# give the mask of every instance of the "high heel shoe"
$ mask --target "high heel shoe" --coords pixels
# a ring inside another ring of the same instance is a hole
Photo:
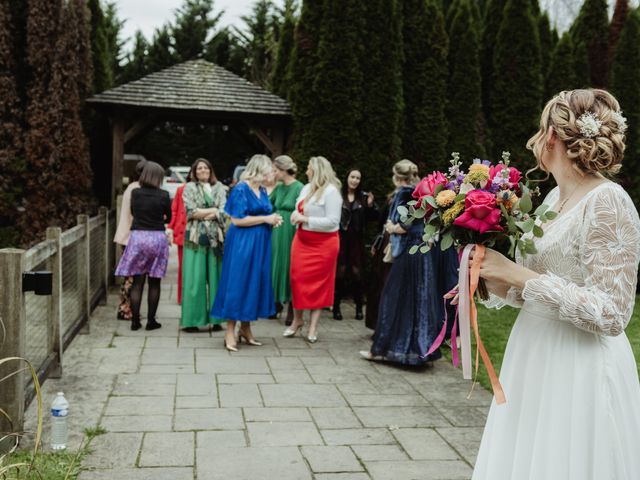
[[[315,335],[307,335],[306,339],[309,343],[313,344],[317,342],[317,336]]]
[[[238,338],[238,343],[242,343],[243,338],[244,340],[248,345],[256,346],[260,346],[264,345],[260,342],[254,339],[250,339],[245,335],[241,333],[239,333]]]
[[[295,328],[295,329],[290,327],[286,329],[283,333],[283,337],[288,337],[286,338],[294,337],[297,333],[299,331],[302,329],[302,325],[300,325]]]
[[[228,345],[225,339],[224,342],[224,346],[227,351],[232,352],[238,352],[238,348],[234,346]]]

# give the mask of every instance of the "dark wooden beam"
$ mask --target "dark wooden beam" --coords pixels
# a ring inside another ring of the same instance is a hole
[[[112,122],[112,185],[111,206],[115,208],[117,196],[123,192],[122,178],[123,174],[124,149],[125,139],[125,123],[123,118],[119,117],[115,117]]]
[[[148,117],[137,121],[128,129],[124,135],[124,143],[126,144],[144,133],[155,125],[156,121],[155,117]]]

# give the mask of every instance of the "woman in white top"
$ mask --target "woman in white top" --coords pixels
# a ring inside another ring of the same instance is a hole
[[[341,184],[328,160],[323,157],[311,157],[306,173],[310,183],[304,186],[296,202],[296,209],[291,215],[291,224],[298,226],[291,249],[291,276],[292,300],[294,311],[294,319],[291,326],[284,331],[283,336],[292,338],[304,324],[303,310],[311,310],[311,320],[307,340],[311,343],[317,342],[317,325],[322,309],[332,305],[333,301],[337,259],[339,248],[339,225],[343,200],[339,189]]]

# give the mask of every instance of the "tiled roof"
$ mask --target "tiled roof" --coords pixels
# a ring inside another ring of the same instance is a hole
[[[287,101],[236,75],[219,66],[204,60],[191,60],[151,74],[137,80],[93,96],[88,101],[94,104],[102,104],[184,110],[199,110],[203,112],[236,113],[245,113],[261,115],[290,116],[292,112]]]

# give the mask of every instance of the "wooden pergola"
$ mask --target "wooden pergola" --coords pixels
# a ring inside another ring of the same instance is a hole
[[[179,122],[184,121],[228,125],[243,125],[248,127],[274,156],[284,152],[291,125],[291,110],[287,101],[212,63],[202,60],[193,60],[176,65],[96,95],[87,100],[93,107],[107,114],[111,121],[113,149],[112,154],[112,178],[111,197],[113,206],[118,194],[122,193],[123,161],[125,145],[148,131],[160,122],[170,121]]]

